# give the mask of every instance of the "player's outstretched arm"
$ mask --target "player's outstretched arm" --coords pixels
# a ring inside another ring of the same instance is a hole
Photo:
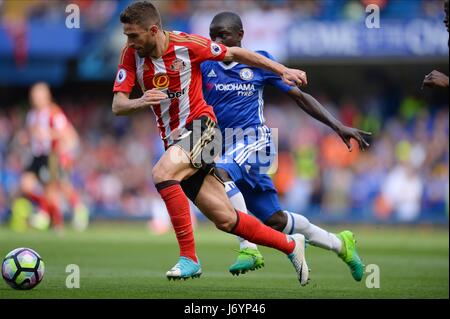
[[[166,94],[156,89],[152,89],[145,92],[140,98],[134,99],[129,99],[129,94],[122,92],[116,92],[113,99],[112,106],[112,112],[116,115],[129,115],[141,109],[152,106],[157,105],[163,100],[168,98]]]
[[[228,47],[227,52],[224,59],[225,62],[229,62],[233,61],[252,66],[264,69],[270,71],[279,75],[286,84],[299,87],[307,84],[307,77],[305,72],[300,70],[287,68],[286,66],[275,61],[271,60],[264,56],[252,51],[239,47]]]
[[[422,85],[422,89],[424,86],[431,87],[437,87],[448,88],[449,86],[449,77],[442,73],[436,70],[433,70],[432,72],[426,75],[424,79]]]
[[[365,137],[370,136],[371,132],[367,132],[354,128],[345,126],[338,120],[321,104],[313,97],[307,93],[300,91],[297,87],[288,92],[288,93],[304,111],[314,118],[328,126],[334,130],[339,135],[350,151],[352,151],[352,146],[350,142],[351,138],[355,139],[358,143],[360,149],[365,150],[369,145],[365,139]]]

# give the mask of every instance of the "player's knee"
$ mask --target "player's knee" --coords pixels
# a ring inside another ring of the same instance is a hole
[[[221,222],[216,224],[216,228],[222,231],[229,233],[233,230],[235,222],[229,221],[224,221],[226,222]]]
[[[286,226],[287,221],[286,216],[283,211],[278,211],[267,219],[264,223],[268,226],[278,231],[283,231]]]
[[[20,187],[22,192],[26,194],[33,192],[33,189],[35,185],[33,177],[29,174],[27,173],[23,175],[20,181]]]
[[[152,178],[155,184],[159,183],[163,181],[164,181],[162,173],[162,170],[158,167],[160,166],[156,165],[152,168]]]
[[[152,177],[155,184],[156,184],[169,180],[173,179],[173,177],[171,173],[170,175],[170,170],[166,167],[164,167],[164,164],[157,163],[153,168],[152,171]]]

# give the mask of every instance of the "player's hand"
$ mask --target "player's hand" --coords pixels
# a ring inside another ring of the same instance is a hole
[[[360,150],[364,151],[370,146],[369,143],[364,139],[372,135],[372,133],[350,127],[342,126],[336,130],[336,132],[341,138],[348,148],[350,152],[352,151],[351,138],[355,139],[358,143]]]
[[[168,98],[168,97],[165,93],[161,91],[156,89],[151,89],[153,90],[147,90],[143,95],[141,98],[144,104],[148,106],[152,106],[160,104],[161,101]]]
[[[425,76],[425,77],[422,84],[422,89],[424,86],[429,87],[440,87],[444,88],[449,87],[449,77],[444,74],[438,71],[434,70],[432,72]]]
[[[307,77],[306,72],[300,70],[287,68],[282,74],[282,80],[287,84],[291,86],[295,86],[298,87],[303,86],[307,84]]]

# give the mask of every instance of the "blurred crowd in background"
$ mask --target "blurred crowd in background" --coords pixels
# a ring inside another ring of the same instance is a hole
[[[270,127],[277,128],[279,153],[278,168],[273,178],[285,208],[324,221],[388,221],[411,222],[419,221],[446,222],[448,217],[448,203],[449,179],[448,104],[433,107],[420,99],[404,95],[396,112],[386,118],[380,111],[383,101],[377,96],[370,96],[369,104],[362,108],[349,98],[334,102],[323,94],[316,97],[332,112],[346,124],[368,130],[374,133],[369,152],[360,153],[355,146],[351,153],[337,136],[327,127],[306,115],[289,100],[276,95],[267,96],[266,115]],[[164,210],[164,206],[152,183],[151,168],[164,151],[151,112],[141,112],[138,116],[126,117],[113,117],[109,99],[62,96],[59,102],[81,135],[82,144],[72,177],[73,182],[82,192],[83,198],[90,208],[93,217],[121,217],[152,218],[155,211]],[[0,109],[0,219],[6,219],[12,197],[16,194],[20,175],[30,159],[24,126],[24,117],[28,107],[24,104]]]
[[[442,0],[414,0],[410,1],[400,0],[310,0],[213,0],[203,1],[181,0],[153,0],[152,2],[158,7],[162,15],[167,17],[164,23],[171,27],[179,26],[180,31],[189,28],[189,21],[195,19],[197,14],[208,14],[212,11],[223,10],[231,10],[239,12],[251,11],[256,12],[270,12],[274,14],[284,11],[299,18],[305,18],[331,20],[352,19],[362,19],[365,15],[365,7],[373,3],[379,7],[384,18],[393,18],[440,17],[442,13]],[[76,3],[86,15],[85,20],[90,29],[102,29],[113,15],[118,6],[131,2],[127,0],[25,0],[18,1],[0,0],[0,15],[2,22],[18,18],[48,22],[63,16],[67,5]]]
[[[351,153],[330,129],[307,116],[288,99],[271,93],[266,94],[266,118],[270,127],[278,128],[279,160],[277,172],[272,176],[285,208],[321,221],[338,222],[429,222],[448,223],[449,162],[448,125],[448,95],[437,104],[417,93],[422,77],[438,64],[448,69],[448,35],[443,24],[443,0],[158,0],[153,2],[160,9],[165,29],[192,32],[207,36],[210,22],[215,13],[226,10],[241,13],[245,31],[243,45],[251,49],[265,49],[281,61],[300,67],[315,65],[324,66],[322,81],[318,81],[314,70],[308,90],[345,124],[373,132],[370,150],[362,154],[355,148]],[[0,0],[0,188],[0,222],[8,218],[11,200],[17,194],[20,175],[31,158],[24,124],[26,113],[29,109],[25,88],[38,81],[48,81],[56,94],[56,102],[60,104],[80,134],[82,143],[71,179],[78,188],[93,217],[155,219],[155,214],[167,219],[164,205],[154,187],[150,170],[164,150],[151,111],[131,117],[114,117],[111,111],[111,87],[117,68],[117,58],[125,42],[118,16],[131,0]],[[369,30],[364,23],[368,4],[377,4],[381,11],[382,28]],[[66,24],[68,4],[77,4],[81,13],[80,29],[70,29]],[[398,76],[398,62],[409,63],[410,70],[425,66],[426,71]],[[353,70],[350,75],[328,70],[345,58]],[[367,65],[393,66],[372,69],[374,75],[370,83],[354,74],[365,75]],[[326,77],[335,79],[334,83],[324,85]],[[364,60],[373,55],[377,60]]]
[[[440,40],[447,35],[443,25],[443,0],[243,0],[157,0],[153,2],[161,12],[164,28],[168,30],[178,30],[208,37],[209,25],[213,16],[221,11],[229,10],[241,14],[245,31],[243,46],[255,50],[267,50],[278,60],[291,63],[299,62],[306,57],[316,59],[350,57],[360,59],[370,56],[389,56],[406,57],[413,56],[435,58],[448,54],[447,42]],[[108,80],[115,71],[118,56],[126,40],[118,16],[131,0],[0,0],[0,67],[6,71],[0,74],[0,84],[29,84],[34,81],[45,80],[54,85],[70,79],[89,80]],[[367,29],[365,22],[368,13],[365,8],[370,4],[376,4],[380,10],[381,28]],[[79,12],[75,10],[73,5],[78,5]],[[76,20],[80,23],[77,27],[73,25]],[[79,20],[73,17],[77,12]]]

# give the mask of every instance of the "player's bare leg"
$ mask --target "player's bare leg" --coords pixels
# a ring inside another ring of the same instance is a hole
[[[27,197],[31,200],[35,202],[40,208],[46,211],[48,210],[47,205],[44,194],[38,194],[36,190],[39,188],[39,181],[35,174],[31,172],[25,172],[22,176],[20,182],[21,192]]]
[[[196,253],[190,210],[188,199],[181,188],[180,181],[195,173],[196,169],[191,166],[189,158],[185,152],[178,146],[169,147],[154,167],[152,172],[154,181],[157,189],[165,203],[176,235],[180,250],[180,255],[179,262],[170,270],[166,274],[169,279],[182,279],[199,277],[201,274],[201,268]]]
[[[29,205],[25,205],[25,199],[19,197],[14,202],[12,206],[12,214],[15,215],[27,216],[31,218],[28,221],[32,227],[42,230],[49,228],[51,218],[50,213],[50,205],[44,191],[43,187],[34,172],[24,172],[20,181],[20,190],[23,196],[36,204],[38,208],[36,213],[31,215],[32,208],[24,209]]]
[[[289,257],[295,268],[301,285],[306,285],[308,282],[309,272],[305,257],[305,240],[304,236],[300,234],[288,236],[269,227],[263,224],[254,217],[234,209],[225,192],[223,185],[218,179],[211,175],[207,175],[196,199],[196,205],[216,226],[220,230],[237,235],[254,243],[274,248],[285,253]]]
[[[13,230],[21,232],[26,230],[30,223],[35,228],[35,216],[42,216],[46,222],[43,228],[47,228],[49,223],[49,216],[47,210],[47,206],[45,198],[41,191],[38,191],[39,187],[39,182],[36,176],[33,172],[25,172],[21,175],[20,182],[20,188],[11,205],[11,220],[10,225]],[[38,214],[32,214],[33,210],[32,202],[36,204],[38,208]],[[42,223],[37,226],[42,226]]]

